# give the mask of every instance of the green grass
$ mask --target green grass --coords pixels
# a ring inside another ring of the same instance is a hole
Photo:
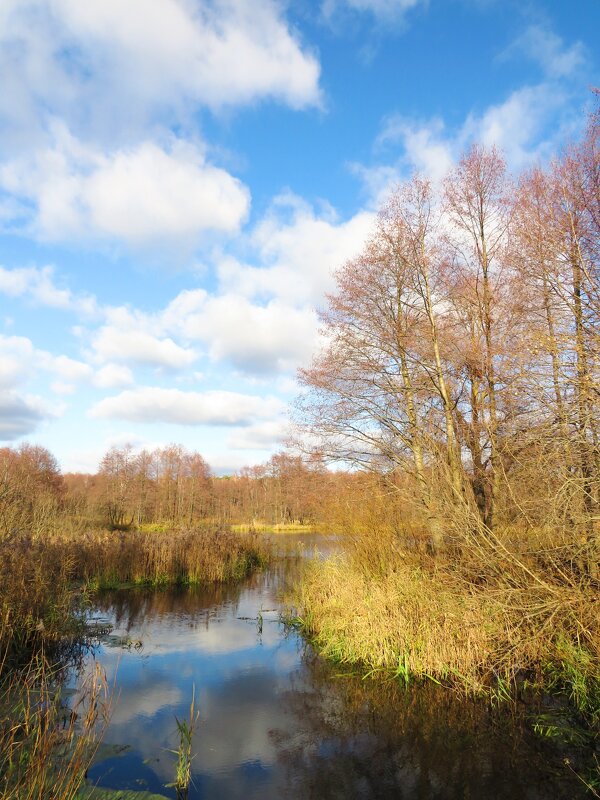
[[[178,800],[183,800],[187,798],[191,781],[191,772],[193,735],[199,720],[199,713],[195,705],[195,687],[193,688],[188,720],[180,720],[175,718],[179,740],[178,748],[170,751],[176,756],[175,779],[169,786],[176,788]]]

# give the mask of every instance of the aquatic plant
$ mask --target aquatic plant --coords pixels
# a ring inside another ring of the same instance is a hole
[[[167,785],[176,789],[178,800],[187,800],[191,780],[192,746],[193,735],[200,718],[200,714],[195,705],[195,686],[192,691],[192,697],[189,710],[188,720],[175,719],[179,741],[178,748],[170,750],[177,758],[175,769],[175,781]]]

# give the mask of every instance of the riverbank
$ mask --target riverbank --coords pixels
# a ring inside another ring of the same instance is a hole
[[[526,692],[555,697],[549,713],[536,723],[541,735],[577,741],[588,750],[592,772],[588,782],[599,781],[600,772],[594,773],[594,755],[600,741],[600,621],[597,583],[576,567],[572,554],[564,545],[558,550],[511,549],[508,540],[501,542],[504,552],[485,552],[486,542],[479,541],[479,555],[455,549],[435,558],[399,547],[378,552],[374,545],[366,557],[360,538],[351,537],[348,551],[331,559],[314,562],[307,567],[291,600],[299,610],[298,626],[321,655],[338,663],[352,666],[364,675],[382,675],[399,679],[403,683],[431,681],[472,696],[485,696],[493,703],[514,702]]]
[[[94,590],[125,585],[151,585],[190,584],[239,580],[268,561],[268,553],[264,542],[254,535],[240,536],[225,530],[203,528],[198,530],[181,529],[167,533],[130,531],[122,532],[102,530],[35,538],[25,535],[6,538],[0,545],[0,614],[5,623],[0,641],[0,653],[5,659],[43,644],[47,647],[77,630],[80,610]]]

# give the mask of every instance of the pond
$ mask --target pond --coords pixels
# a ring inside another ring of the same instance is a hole
[[[188,797],[202,800],[342,798],[505,799],[556,800],[584,796],[555,755],[549,761],[546,743],[534,736],[526,713],[490,709],[483,703],[470,702],[432,684],[403,688],[397,682],[365,680],[320,659],[294,630],[287,629],[280,619],[282,587],[297,576],[306,557],[322,557],[337,547],[333,537],[284,535],[277,538],[279,554],[268,569],[236,585],[171,590],[123,590],[103,593],[92,617],[112,625],[112,632],[103,638],[84,670],[97,658],[115,688],[112,715],[99,755],[87,776],[96,786],[152,792],[175,799],[175,790],[166,786],[173,781],[177,738],[175,718],[186,719],[194,691],[200,716],[193,740],[192,783]]]

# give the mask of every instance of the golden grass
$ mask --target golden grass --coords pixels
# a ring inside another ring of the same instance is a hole
[[[498,619],[492,606],[482,608],[477,597],[459,594],[444,586],[435,577],[405,565],[384,576],[370,577],[353,568],[342,556],[327,561],[313,564],[306,571],[297,599],[299,606],[305,610],[304,622],[324,655],[343,662],[361,664],[368,670],[390,670],[400,675],[427,676],[443,679],[462,674],[474,689],[481,684],[480,673],[498,630]]]
[[[234,524],[230,526],[232,531],[238,533],[308,533],[315,532],[315,525],[307,523],[296,522],[272,524],[256,520],[249,523]]]
[[[302,618],[301,623],[324,655],[346,663],[359,664],[366,671],[386,670],[406,679],[427,677],[478,692],[496,693],[499,686],[509,687],[524,676],[569,697],[595,728],[600,722],[600,623],[597,582],[580,571],[578,549],[560,545],[532,548],[512,531],[506,531],[504,537],[482,537],[463,549],[456,546],[435,559],[415,550],[387,549],[387,558],[374,546],[371,552],[363,540],[373,541],[374,536],[349,537],[346,553],[327,561],[315,562],[306,569],[294,598]]]

